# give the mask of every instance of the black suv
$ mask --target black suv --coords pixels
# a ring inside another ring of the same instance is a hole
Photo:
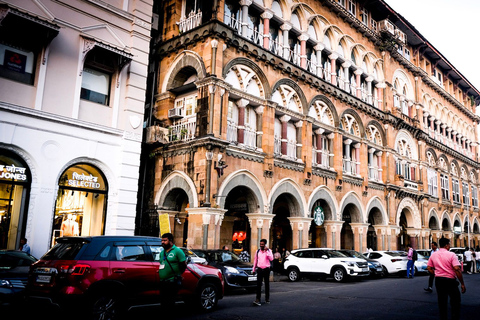
[[[78,305],[96,319],[115,319],[123,312],[133,307],[159,304],[159,263],[160,253],[163,249],[160,238],[132,236],[98,236],[96,237],[65,237],[57,239],[57,244],[38,261],[31,266],[26,294],[28,301],[57,306],[79,311]],[[192,302],[202,310],[212,310],[223,296],[223,281],[221,271],[213,267],[190,262],[183,276],[182,287],[177,295],[179,300]],[[72,303],[76,306],[72,309]]]

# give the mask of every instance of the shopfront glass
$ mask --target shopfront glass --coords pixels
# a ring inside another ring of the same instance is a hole
[[[56,203],[52,234],[52,245],[55,245],[55,239],[62,236],[95,236],[104,234],[104,229],[107,200],[108,187],[103,174],[96,168],[87,164],[77,164],[67,169],[61,176]]]
[[[30,188],[31,177],[29,169],[23,161],[19,160],[17,156],[4,150],[0,150],[0,249],[8,249],[13,250],[18,248],[20,239],[25,235],[26,213],[26,202]]]

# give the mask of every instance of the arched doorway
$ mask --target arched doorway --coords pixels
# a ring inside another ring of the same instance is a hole
[[[454,239],[453,244],[454,242],[454,246],[459,247],[463,245],[460,241],[460,236],[462,233],[462,229],[461,222],[457,219],[455,219],[453,228],[454,234]]]
[[[162,210],[166,210],[168,212],[175,211],[175,216],[173,220],[173,225],[170,225],[170,229],[174,237],[174,242],[178,245],[180,244],[185,247],[188,247],[187,238],[188,240],[188,215],[186,210],[189,206],[189,200],[186,191],[180,188],[174,188],[169,191],[161,208]],[[152,225],[159,226],[158,221],[158,214],[156,214],[157,219],[157,223],[153,223]],[[158,230],[157,232],[152,235],[155,236],[159,234]]]
[[[30,190],[31,178],[30,170],[24,161],[20,159],[17,155],[5,150],[0,150],[0,249],[7,249],[14,250],[18,248],[20,239],[25,236],[28,202]]]
[[[378,225],[383,224],[383,220],[381,211],[377,208],[375,207],[369,212],[368,221],[369,227],[368,225],[367,236],[367,248],[369,248],[373,250],[378,250],[378,242],[377,235],[375,230],[374,225]]]
[[[400,231],[398,238],[397,246],[398,250],[404,250],[406,249],[408,245],[413,245],[411,242],[410,236],[408,234],[407,229],[409,226],[407,216],[411,214],[409,210],[407,209],[403,209],[400,215],[399,223]]]
[[[350,223],[354,222],[357,223],[361,222],[361,215],[358,207],[355,204],[351,203],[344,207],[342,214],[342,220],[344,221],[341,232],[341,249],[349,249],[356,250],[361,248],[355,248],[354,233]]]
[[[291,215],[291,205],[297,201],[291,195],[287,194],[283,194],[278,196],[274,203],[273,210],[274,217],[272,222],[270,234],[272,251],[278,248],[281,253],[284,248],[289,251],[293,250],[292,237],[292,230],[289,218]]]
[[[92,165],[85,163],[78,163],[66,169],[61,175],[58,183],[59,187],[56,201],[53,225],[52,226],[52,245],[54,245],[56,237],[67,236],[92,236],[104,234],[107,203],[108,185],[104,175],[99,169]]]
[[[255,197],[251,189],[243,186],[239,186],[232,189],[226,198],[225,205],[226,212],[221,226],[220,243],[220,247],[227,245],[234,252],[238,254],[244,249],[250,252],[251,240],[251,231],[247,213],[251,213],[252,208],[256,208],[256,202]]]
[[[311,223],[309,231],[309,235],[308,246],[314,248],[319,248],[327,246],[327,236],[325,227],[324,222],[326,220],[332,220],[332,211],[327,201],[320,199],[315,202],[312,208],[311,217],[313,218],[313,222]]]

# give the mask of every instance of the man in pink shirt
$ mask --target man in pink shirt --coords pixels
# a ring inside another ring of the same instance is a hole
[[[252,303],[257,306],[262,306],[260,301],[261,297],[262,280],[265,284],[265,301],[268,305],[270,303],[269,299],[270,291],[269,285],[269,281],[271,262],[273,259],[273,255],[271,250],[266,246],[267,240],[262,238],[260,241],[260,249],[258,249],[255,255],[254,259],[252,272],[257,274],[256,300]]]
[[[437,293],[440,316],[440,319],[448,319],[448,297],[450,297],[452,320],[460,319],[460,310],[461,296],[458,287],[457,277],[461,284],[461,292],[465,294],[466,288],[463,279],[460,264],[455,253],[449,251],[450,247],[450,240],[442,237],[439,241],[440,249],[439,251],[433,253],[429,258],[427,268],[429,272],[435,274],[435,285],[437,289]]]

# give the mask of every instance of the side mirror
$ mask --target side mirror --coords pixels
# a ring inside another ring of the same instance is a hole
[[[192,262],[192,260],[190,256],[187,256],[186,258],[186,262],[187,264],[191,264]]]

